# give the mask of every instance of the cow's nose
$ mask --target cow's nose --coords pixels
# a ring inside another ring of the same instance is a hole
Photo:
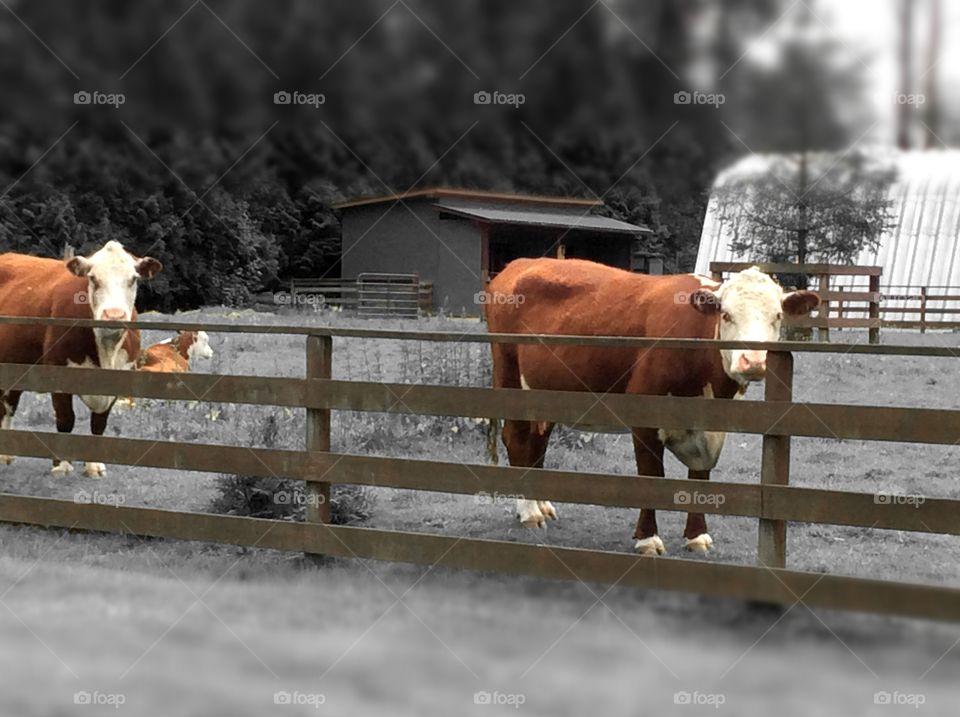
[[[126,313],[123,309],[117,308],[109,308],[104,310],[103,315],[103,320],[112,321],[121,321],[126,319]]]
[[[750,379],[761,379],[765,376],[766,366],[766,351],[744,351],[740,355],[737,365],[737,372],[743,376]]]

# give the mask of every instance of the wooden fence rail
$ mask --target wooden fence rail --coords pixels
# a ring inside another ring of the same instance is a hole
[[[341,381],[331,379],[336,336],[449,341],[575,343],[608,346],[634,345],[669,351],[740,344],[734,342],[471,334],[229,325],[229,332],[306,335],[306,375],[298,378],[189,374],[175,375],[0,363],[0,388],[298,407],[306,410],[304,451],[63,434],[8,429],[0,431],[0,454],[91,460],[152,468],[284,477],[308,482],[308,510],[305,524],[140,508],[77,504],[58,500],[0,493],[0,521],[284,549],[337,555],[651,587],[786,604],[800,600],[809,605],[960,621],[960,589],[786,570],[788,522],[796,521],[960,535],[960,500],[926,498],[902,501],[876,494],[789,486],[791,436],[808,436],[877,441],[905,441],[949,445],[960,442],[960,411],[801,403],[792,401],[793,361],[787,347],[806,352],[845,351],[842,344],[748,344],[768,348],[770,379],[763,401],[617,395]],[[745,432],[763,435],[760,483],[696,482],[680,479],[571,472],[341,454],[330,451],[331,412],[337,410],[465,416]],[[344,483],[473,495],[522,493],[526,497],[610,506],[687,511],[682,495],[689,490],[716,498],[696,507],[703,512],[758,518],[758,566],[641,557],[626,554],[329,525],[329,484]],[[850,346],[851,353],[958,357],[951,347]],[[0,316],[0,323],[45,323],[57,321]],[[158,328],[158,324],[138,323],[139,328]]]

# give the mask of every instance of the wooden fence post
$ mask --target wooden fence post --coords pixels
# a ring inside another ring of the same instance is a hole
[[[926,329],[927,296],[928,293],[927,286],[920,287],[920,330],[921,334],[925,333]]]
[[[817,337],[820,342],[830,342],[830,331],[829,327],[830,315],[830,302],[827,298],[829,290],[829,285],[830,275],[824,274],[820,276],[819,285],[819,291],[821,298],[821,302],[818,313],[818,317],[825,320],[826,325],[817,328]]]
[[[879,305],[880,277],[877,273],[869,276],[869,291],[875,295],[871,297],[869,307],[869,318],[876,321],[878,324],[869,326],[869,344],[880,344],[880,333],[879,320],[880,316]]]
[[[761,485],[789,485],[791,436],[763,435],[762,447]],[[790,352],[773,351],[768,353],[764,399],[770,401],[792,401],[793,369],[793,358]],[[761,518],[759,522],[758,537],[758,561],[764,566],[782,568],[786,566],[786,522],[781,520],[772,520]]]
[[[840,295],[837,302],[837,314],[838,324],[842,324],[844,312],[844,299],[843,294],[845,291],[845,287],[841,284],[838,288],[838,292]],[[837,332],[842,331],[842,326],[837,326]]]
[[[306,339],[306,379],[330,379],[332,374],[332,336],[310,335]],[[330,409],[312,409],[308,408],[306,420],[306,451],[329,451],[331,446],[330,421]],[[330,517],[330,483],[307,482],[305,491],[306,507],[306,522],[330,523]]]

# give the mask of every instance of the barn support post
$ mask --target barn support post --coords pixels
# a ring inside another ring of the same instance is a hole
[[[927,301],[928,295],[927,286],[920,287],[920,331],[922,335],[926,332],[927,322]]]
[[[873,274],[869,276],[869,290],[871,293],[869,308],[869,317],[871,320],[871,324],[869,328],[869,344],[880,344],[880,328],[879,324],[880,314],[879,306],[880,274]]]
[[[762,445],[761,487],[765,485],[789,485],[791,436],[770,435],[764,434]],[[786,566],[786,539],[787,527],[785,521],[761,518],[759,522],[758,537],[758,562],[767,567],[782,568]],[[793,375],[793,358],[790,352],[773,351],[768,353],[764,400],[769,401],[792,401]]]
[[[329,379],[332,375],[332,336],[308,335],[306,342],[306,379]],[[307,409],[306,420],[306,448],[307,452],[320,451],[327,452],[331,449],[330,409]],[[331,518],[330,505],[330,482],[307,482],[305,491],[306,507],[306,522],[329,523]]]

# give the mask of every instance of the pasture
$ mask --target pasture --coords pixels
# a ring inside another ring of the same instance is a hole
[[[950,705],[949,683],[960,661],[952,651],[956,628],[874,618],[809,614],[800,606],[783,620],[730,603],[687,596],[591,587],[385,564],[327,561],[319,565],[290,554],[2,526],[5,625],[18,658],[8,672],[36,690],[15,711],[42,714],[68,710],[72,691],[99,690],[185,714],[200,696],[223,714],[264,714],[278,689],[324,696],[324,704],[292,706],[287,713],[350,713],[372,704],[401,713],[470,712],[477,691],[523,696],[526,712],[560,714],[609,706],[609,712],[633,710],[644,692],[661,709],[672,709],[676,690],[723,692],[723,713],[752,713],[745,687],[758,680],[795,692],[797,715],[817,709],[802,684],[836,680],[822,710],[869,713],[874,692],[902,690],[923,674],[926,712]],[[559,504],[560,520],[539,532],[517,524],[512,500],[371,488],[375,503],[369,526],[629,552],[636,511]],[[956,447],[794,439],[792,484],[812,487],[960,497],[955,475]],[[787,567],[949,585],[960,584],[960,549],[953,538],[857,528],[793,525]],[[956,360],[803,354],[796,359],[795,400],[955,409],[960,399],[951,388]],[[205,511],[216,497],[216,475],[109,465],[107,477],[51,477],[47,460],[23,458],[3,469],[6,492]],[[302,448],[304,411],[139,399],[137,409],[114,412],[107,435],[255,445],[268,414],[281,426],[275,447]],[[486,464],[486,427],[481,419],[333,412],[333,451]],[[489,386],[490,352],[486,345],[335,338],[333,378],[469,386]],[[195,371],[276,376],[303,376],[303,338],[282,336],[213,335],[214,360],[197,364]],[[546,467],[630,475],[634,468],[630,437],[557,429]],[[715,550],[697,559],[681,550],[682,513],[661,513],[661,530],[670,558],[752,563],[756,554],[756,519],[709,516]],[[736,482],[758,482],[760,436],[730,435],[714,478]],[[26,394],[14,426],[39,431],[54,430],[48,397]],[[211,310],[181,316],[189,320],[292,323],[292,316]],[[179,676],[177,657],[188,648],[209,656],[209,682]],[[435,692],[405,688],[405,669],[418,662],[436,668]],[[477,322],[432,319],[389,327],[475,332]],[[957,335],[885,333],[885,340],[958,346]],[[793,651],[791,686],[782,686],[769,657],[782,649]],[[296,314],[297,323],[350,323],[338,314]],[[571,689],[585,670],[592,677],[589,694]],[[216,685],[236,685],[240,674],[244,690],[223,694]],[[680,464],[669,458],[667,476],[683,477]],[[86,433],[83,408],[78,410],[78,432]],[[364,327],[386,328],[382,322],[364,321]],[[165,337],[145,335],[145,345]],[[762,395],[754,386],[746,400]]]

